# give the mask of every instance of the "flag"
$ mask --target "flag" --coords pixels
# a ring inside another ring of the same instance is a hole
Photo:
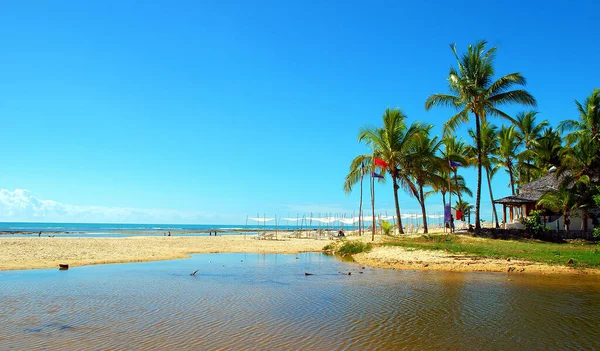
[[[373,172],[372,175],[372,177],[377,178],[384,178],[384,176],[376,173],[377,172]]]
[[[450,222],[451,218],[451,206],[448,204],[446,204],[444,208],[444,216],[445,222]]]
[[[375,158],[374,161],[375,166],[388,167],[388,163],[387,163],[384,161],[378,158]]]
[[[450,162],[450,166],[454,168],[455,167],[460,167],[463,165],[457,162],[451,161]]]

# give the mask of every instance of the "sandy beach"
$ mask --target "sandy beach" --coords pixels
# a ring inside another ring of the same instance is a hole
[[[54,268],[61,264],[68,264],[74,266],[97,264],[152,261],[173,259],[189,257],[191,253],[215,253],[238,252],[269,253],[295,253],[307,251],[321,251],[328,241],[324,240],[305,239],[256,240],[251,236],[232,235],[213,237],[134,237],[118,238],[51,238],[47,237],[37,238],[0,238],[0,270],[30,269],[41,268]]]
[[[330,240],[319,239],[280,238],[276,240],[258,240],[253,236],[230,236],[213,237],[138,237],[114,238],[0,238],[0,270],[54,268],[61,264],[76,266],[98,264],[151,261],[184,258],[195,253],[225,253],[229,252],[274,253],[320,252]],[[414,250],[397,247],[375,247],[370,252],[354,255],[355,262],[366,266],[395,269],[416,270],[499,272],[509,272],[513,274],[600,274],[600,270],[589,269],[583,270],[565,266],[555,266],[520,260],[509,260],[482,258],[464,255],[451,254],[441,251]],[[348,239],[370,242],[370,235]],[[376,244],[381,237],[376,236]]]

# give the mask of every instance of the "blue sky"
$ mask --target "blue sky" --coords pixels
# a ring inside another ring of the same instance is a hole
[[[460,52],[476,40],[485,39],[498,48],[496,71],[499,75],[519,71],[528,79],[527,89],[537,98],[541,117],[555,126],[560,120],[577,117],[573,99],[582,100],[599,86],[600,30],[595,17],[600,10],[597,2],[507,1],[499,3],[476,1],[405,3],[389,1],[367,2],[195,1],[102,1],[28,1],[4,3],[0,12],[0,114],[3,124],[2,170],[0,174],[0,220],[221,223],[244,223],[247,214],[288,215],[312,212],[348,213],[358,208],[358,192],[347,197],[340,189],[351,159],[367,149],[357,143],[357,131],[361,126],[379,124],[386,107],[399,107],[413,120],[433,123],[435,135],[453,111],[442,108],[424,112],[424,101],[431,93],[448,91],[445,79],[453,61],[449,43],[456,43]],[[394,211],[390,184],[377,187],[377,208],[381,211]],[[508,195],[508,179],[502,174],[494,180],[495,197]],[[418,212],[416,201],[401,193],[401,206],[404,212]],[[490,218],[489,195],[484,187],[482,205],[483,218]],[[440,196],[429,198],[431,212],[441,211]],[[475,171],[464,171],[468,184],[475,190]],[[509,107],[510,114],[523,110],[519,107]],[[83,215],[87,209],[96,209],[95,214]],[[130,209],[117,217],[114,211]]]

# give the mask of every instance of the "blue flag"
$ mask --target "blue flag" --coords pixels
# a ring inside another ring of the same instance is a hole
[[[377,178],[382,178],[383,180],[384,176],[381,175],[376,173],[377,172],[373,172],[372,175],[372,177]]]
[[[462,165],[460,163],[452,161],[450,161],[450,166],[453,167],[461,167]]]
[[[451,218],[451,206],[448,204],[446,204],[444,208],[444,218],[445,222],[450,222]]]

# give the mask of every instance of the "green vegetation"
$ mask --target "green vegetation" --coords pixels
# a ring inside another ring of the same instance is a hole
[[[544,215],[564,215],[565,230],[569,230],[570,217],[582,216],[583,230],[587,230],[588,217],[597,220],[594,208],[598,207],[593,198],[600,193],[597,187],[600,183],[600,89],[596,89],[582,102],[576,100],[573,115],[579,118],[564,120],[554,128],[545,120],[539,120],[537,111],[522,111],[510,115],[502,110],[509,105],[536,107],[536,99],[524,89],[527,80],[518,72],[498,76],[495,71],[496,47],[488,48],[486,41],[479,41],[462,53],[458,53],[455,45],[450,46],[456,62],[447,75],[448,94],[431,94],[425,102],[425,111],[440,106],[454,109],[453,115],[444,122],[443,137],[430,135],[432,124],[417,122],[408,123],[408,117],[398,108],[385,110],[382,119],[383,125],[362,127],[357,140],[366,144],[370,152],[353,159],[343,189],[349,194],[354,184],[361,183],[361,200],[359,213],[362,213],[362,185],[365,174],[371,179],[371,209],[374,214],[373,174],[391,178],[399,233],[403,234],[399,195],[400,189],[418,201],[421,207],[424,233],[428,233],[425,200],[429,196],[440,192],[445,207],[447,193],[452,204],[452,193],[459,197],[455,209],[461,209],[465,215],[475,214],[475,231],[480,232],[482,174],[485,169],[490,202],[494,201],[491,181],[497,172],[503,170],[509,175],[511,195],[519,196],[519,187],[546,175],[552,167],[561,184],[558,189],[549,189],[548,194],[539,200],[538,205],[550,211]],[[467,167],[477,168],[477,187],[474,207],[463,201],[461,194],[472,195],[463,178],[457,173]],[[472,140],[466,142],[455,137],[456,130],[463,124],[471,124],[470,136]],[[496,208],[492,206],[495,227],[500,227]],[[496,117],[502,124],[494,127],[491,117]],[[517,216],[525,215],[517,209]]]
[[[534,238],[541,238],[548,229],[543,223],[541,215],[542,211],[538,210],[535,210],[530,212],[528,217],[521,218],[521,222],[525,227],[526,231]]]
[[[380,221],[380,226],[383,231],[384,235],[388,235],[387,236],[391,235],[391,230],[395,227],[391,222],[383,220]]]
[[[323,249],[323,251],[333,252],[339,254],[343,256],[357,254],[363,252],[369,252],[372,248],[372,243],[364,243],[360,241],[352,240],[348,240],[342,239],[331,243],[326,245]]]
[[[432,235],[408,238],[404,237],[382,244],[384,246],[398,246],[408,248],[431,250],[441,250],[454,254],[465,254],[484,258],[509,259],[520,259],[555,265],[565,265],[572,258],[572,266],[580,268],[600,268],[600,252],[597,245],[589,242],[581,243],[564,243],[560,244],[543,242],[531,239],[515,240],[506,240],[475,238],[456,235]]]

